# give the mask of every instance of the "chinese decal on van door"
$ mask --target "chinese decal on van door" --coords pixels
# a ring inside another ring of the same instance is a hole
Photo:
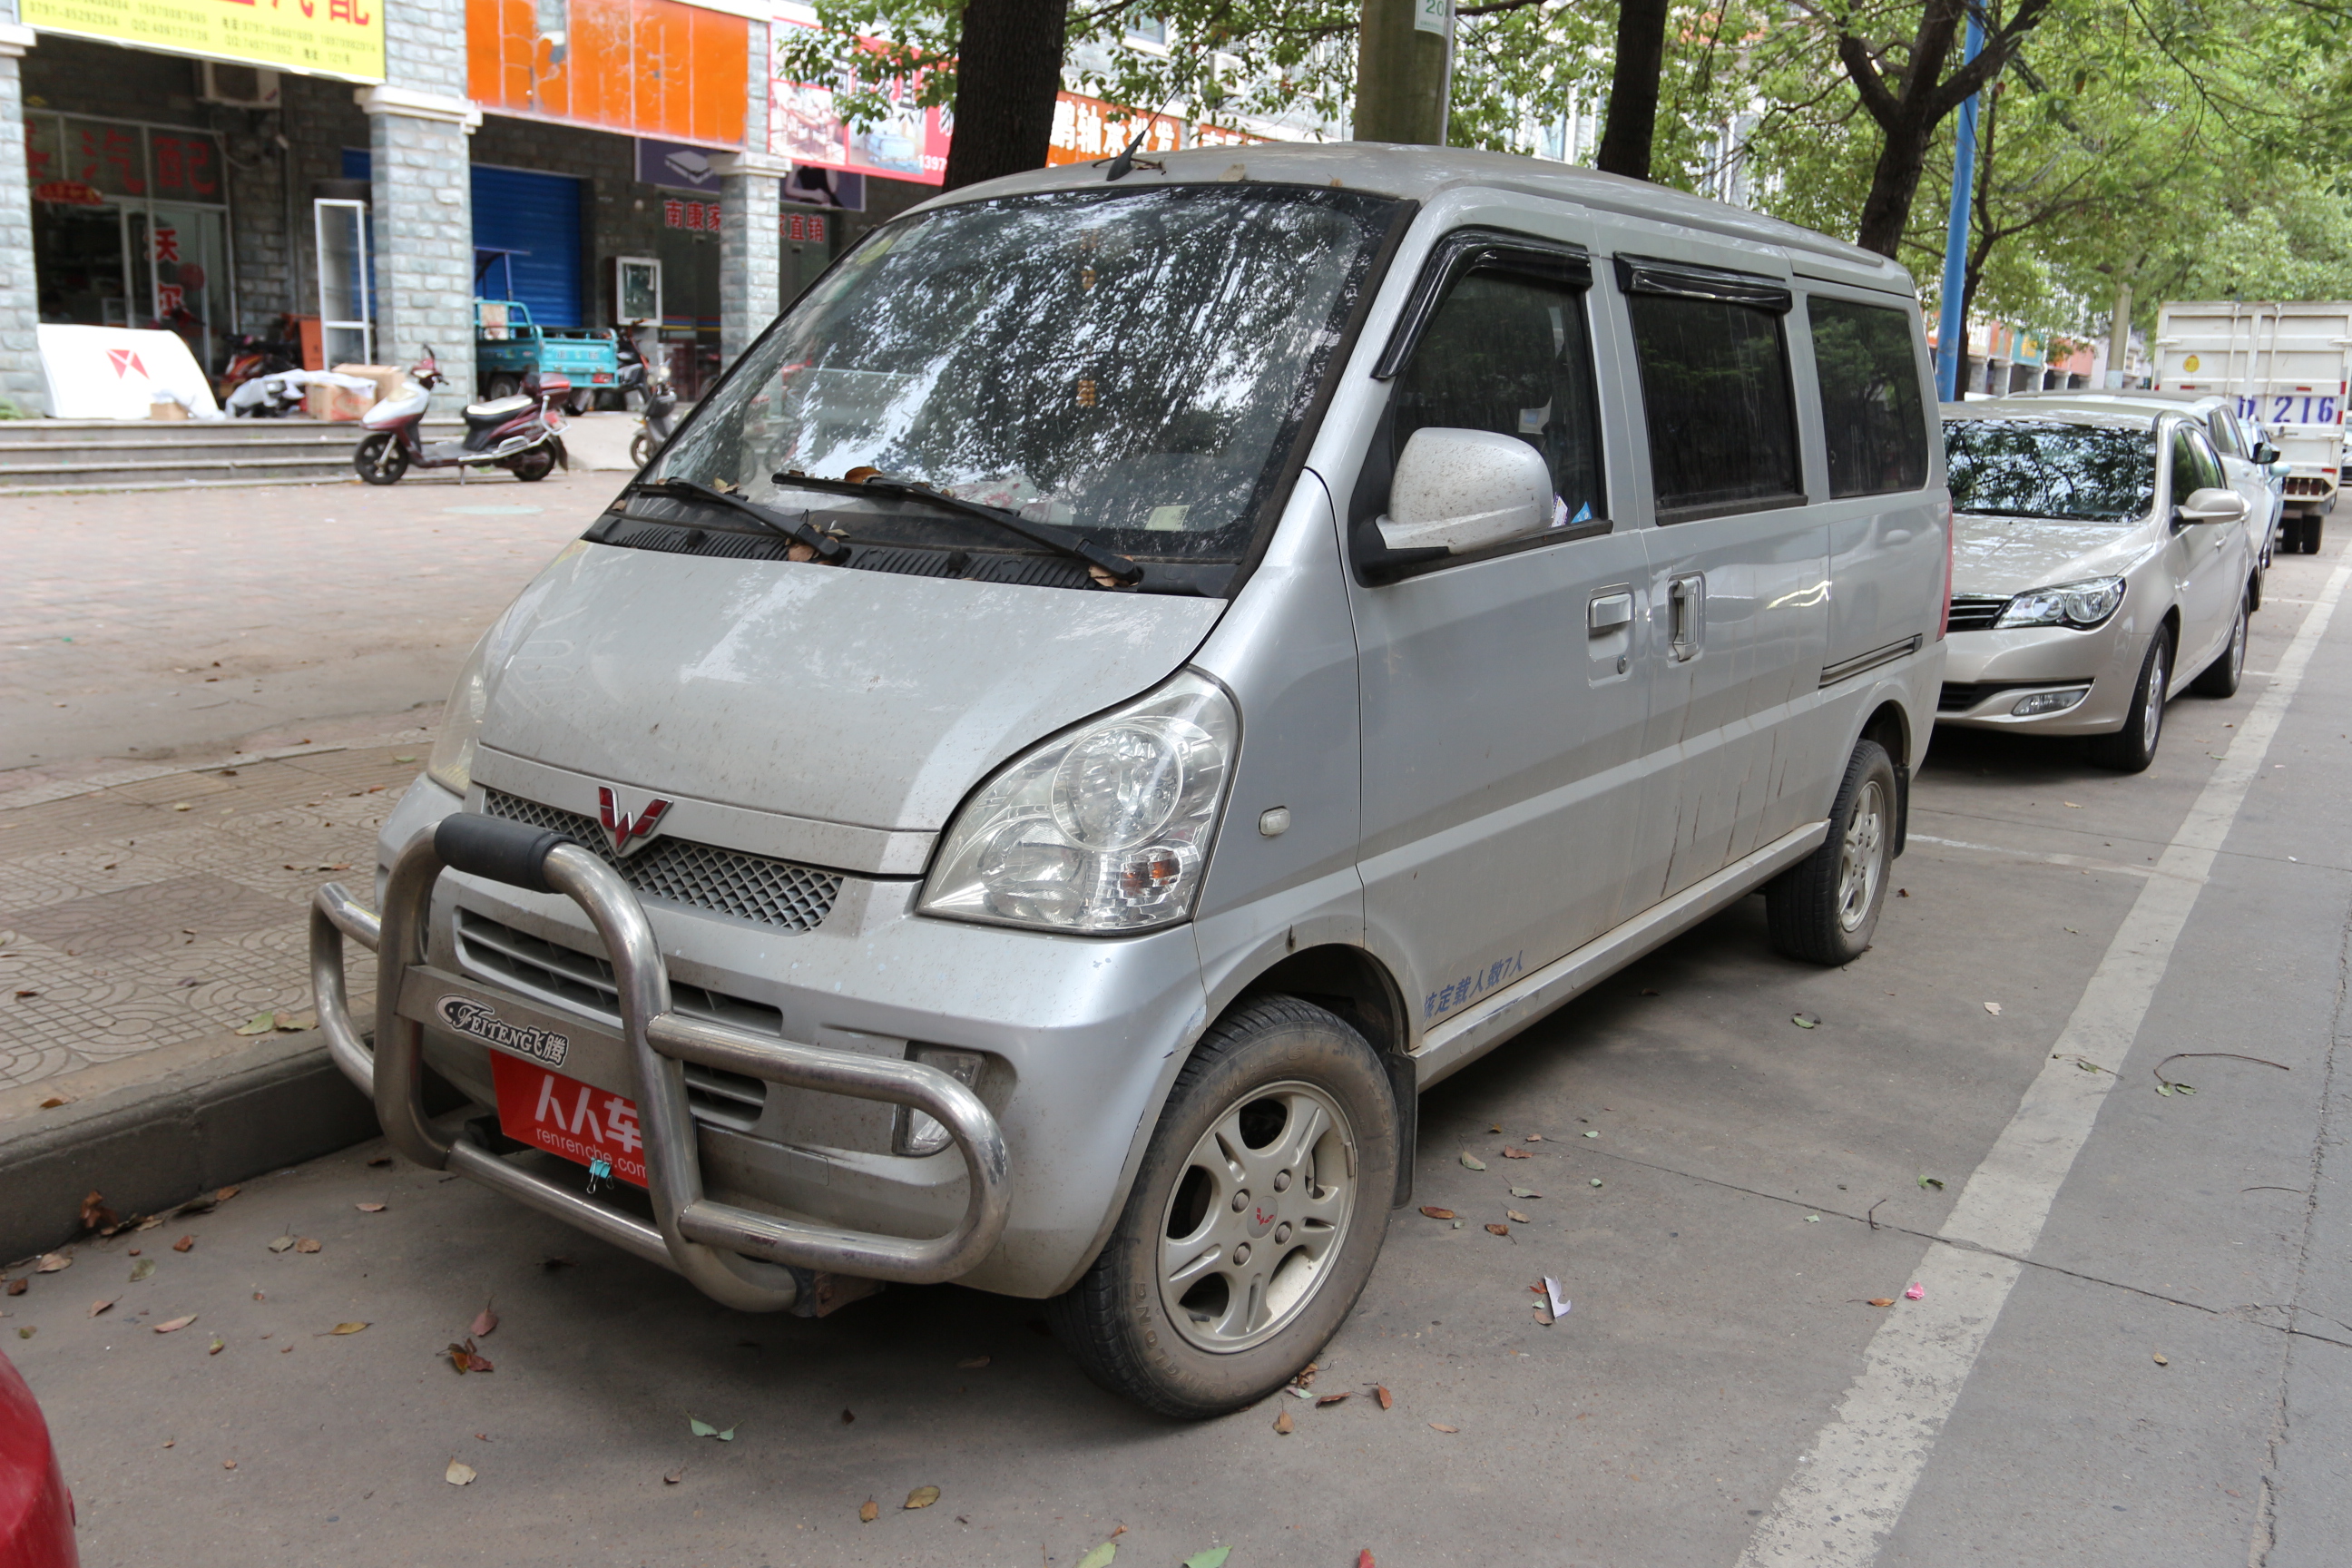
[[[1424,1018],[1441,1016],[1498,987],[1524,972],[1524,951],[1513,956],[1495,961],[1481,972],[1464,977],[1436,992],[1429,994],[1424,1002]]]

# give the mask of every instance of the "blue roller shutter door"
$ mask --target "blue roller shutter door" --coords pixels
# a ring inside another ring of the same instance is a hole
[[[535,321],[546,327],[583,326],[580,182],[569,177],[475,164],[471,169],[473,237],[476,249],[516,252],[510,257],[514,297],[528,306]],[[481,280],[480,289],[487,297],[497,297],[504,290],[505,267],[494,264]]]

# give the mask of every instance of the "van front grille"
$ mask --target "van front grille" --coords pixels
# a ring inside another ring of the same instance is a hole
[[[665,835],[626,858],[614,857],[601,827],[593,818],[488,788],[485,793],[484,814],[565,834],[611,864],[639,895],[797,933],[815,930],[830,913],[845,879],[839,873]]]
[[[1954,632],[1990,629],[2011,600],[2008,596],[1957,595],[1952,598],[1948,629]]]
[[[611,964],[595,953],[545,941],[462,909],[456,913],[461,967],[524,993],[593,1015],[614,1029],[620,1028],[617,986]],[[766,1080],[688,1063],[684,1067],[690,1109],[699,1121],[748,1132],[759,1120],[768,1090]],[[782,1039],[781,1010],[741,998],[672,980],[672,1008],[682,1016]]]

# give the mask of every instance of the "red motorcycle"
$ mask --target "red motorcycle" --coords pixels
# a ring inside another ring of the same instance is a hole
[[[461,440],[423,443],[419,432],[434,388],[444,383],[430,345],[398,392],[374,405],[360,420],[367,431],[354,453],[353,466],[362,480],[378,485],[396,484],[408,469],[500,466],[525,482],[541,479],[559,464],[570,467],[560,434],[563,423],[554,408],[572,390],[567,376],[528,374],[519,395],[467,405],[462,412],[467,432]]]

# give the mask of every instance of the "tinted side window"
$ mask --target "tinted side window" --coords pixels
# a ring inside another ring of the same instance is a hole
[[[1394,450],[1401,454],[1412,433],[1425,427],[1475,429],[1514,436],[1535,447],[1547,459],[1556,497],[1553,526],[1606,516],[1601,481],[1596,396],[1583,298],[1579,291],[1500,272],[1474,271],[1454,287],[1433,315],[1396,384],[1392,407]]]
[[[2177,426],[2173,442],[2171,487],[2172,505],[2181,504],[2195,489],[2219,487],[2223,484],[2219,463],[2202,433],[2189,425]]]
[[[1780,315],[1773,310],[1727,300],[1671,294],[1631,293],[1625,297],[1641,373],[1658,520],[1666,522],[1744,510],[1754,503],[1786,502],[1801,495],[1801,474],[1788,361]]]
[[[2201,430],[2191,428],[2189,434],[2197,462],[2197,484],[2199,488],[2227,488],[2227,477],[2210,441]]]
[[[2217,447],[2225,456],[2242,458],[2247,456],[2248,449],[2242,437],[2240,427],[2233,415],[2226,408],[2217,407],[2210,413],[2210,423],[2212,438]]]
[[[1830,491],[1832,497],[1861,496],[1915,489],[1926,484],[1928,463],[1926,419],[1912,327],[1906,312],[1817,297],[1807,302],[1823,419]]]

